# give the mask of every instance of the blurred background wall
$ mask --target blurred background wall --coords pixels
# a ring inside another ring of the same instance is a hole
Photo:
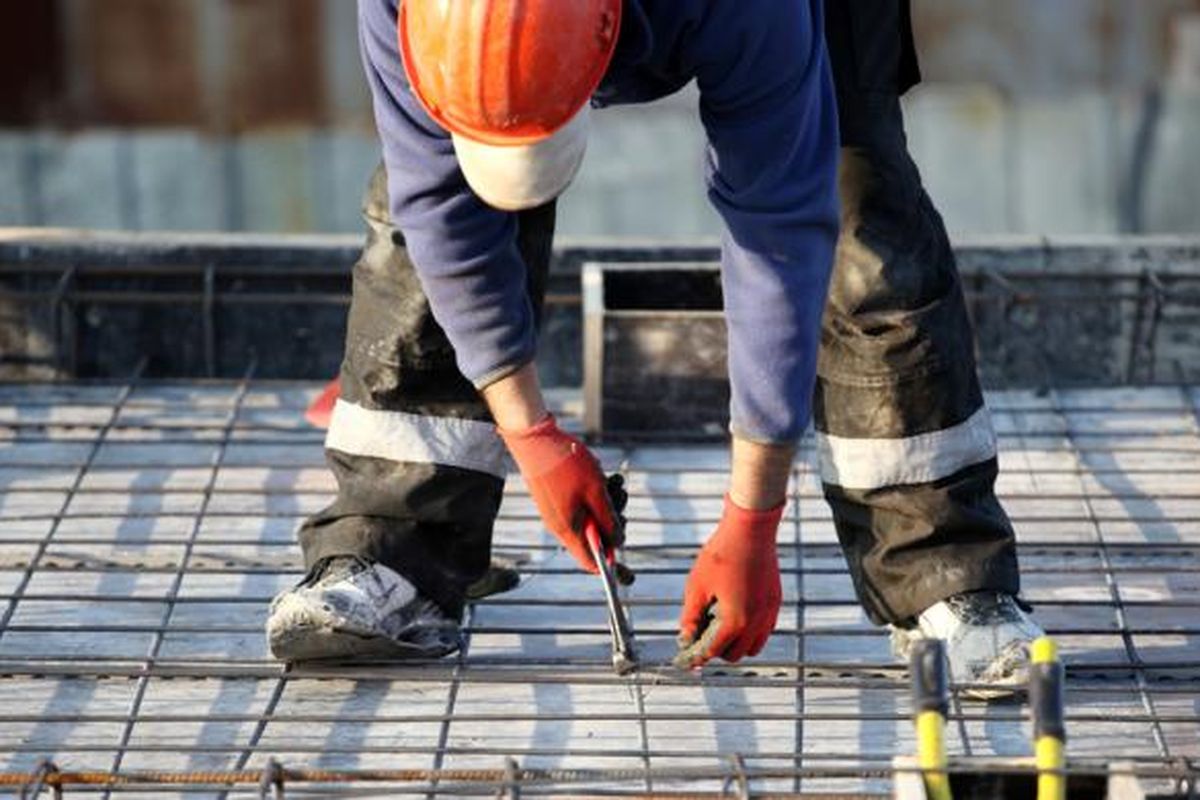
[[[378,155],[357,51],[354,0],[25,0],[0,6],[0,224],[186,230],[357,231],[360,192]],[[926,82],[906,99],[912,148],[953,233],[1200,232],[1200,0],[913,0]],[[566,234],[677,237],[716,234],[716,225],[703,194],[700,165],[703,142],[692,95],[686,93],[653,106],[604,112],[582,177],[563,204],[559,230]]]

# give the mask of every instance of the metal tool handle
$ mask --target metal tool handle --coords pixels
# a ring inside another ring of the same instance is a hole
[[[604,546],[597,526],[593,521],[588,520],[585,525],[585,535],[592,554],[598,565],[602,569],[606,566],[611,567],[615,561],[615,554],[613,550]]]
[[[618,674],[625,674],[634,670],[638,664],[632,631],[625,616],[617,591],[617,587],[612,565],[615,561],[615,554],[603,545],[598,528],[593,521],[588,520],[585,525],[585,537],[602,580],[608,612],[608,618],[612,642],[614,668]]]

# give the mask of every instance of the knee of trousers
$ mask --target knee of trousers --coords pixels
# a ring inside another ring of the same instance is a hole
[[[823,321],[817,374],[825,380],[857,386],[882,386],[948,371],[975,373],[973,334],[960,283],[947,255],[931,248],[905,253],[870,246],[856,238],[841,245]]]
[[[353,293],[348,318],[344,357],[341,372],[343,398],[369,407],[488,419],[487,410],[474,387],[459,371],[454,348],[434,316],[399,232],[385,222],[368,219],[370,229],[367,245],[353,270]]]
[[[823,344],[826,372],[836,369],[829,356],[855,377],[876,371],[885,374],[938,367],[939,354],[954,362],[961,356],[963,333],[969,341],[969,324],[954,256],[941,220],[921,186],[919,175],[901,144],[892,152],[844,147],[838,174],[842,208],[842,230],[837,246],[824,319]]]

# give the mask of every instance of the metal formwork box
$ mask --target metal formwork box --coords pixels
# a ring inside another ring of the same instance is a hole
[[[1142,767],[1131,761],[1116,761],[1109,764],[1093,762],[1087,764],[1068,766],[1067,800],[1168,800],[1195,797],[1195,776],[1190,776],[1185,767],[1173,776],[1169,767]],[[1015,800],[1037,797],[1037,774],[1030,758],[995,759],[982,758],[973,760],[961,759],[949,761],[947,772],[954,797],[975,800]],[[895,773],[893,797],[897,800],[927,800],[928,796],[922,774],[913,757],[903,756],[892,762]],[[1148,788],[1147,783],[1154,775],[1169,788]]]
[[[714,264],[686,263],[604,264],[591,261],[583,266],[585,430],[591,435],[645,435],[657,432],[686,438],[697,436],[720,437],[728,418],[729,393],[726,362],[727,341],[718,268]]]
[[[1121,239],[1062,243],[974,245],[958,250],[963,292],[973,322],[980,375],[985,388],[1026,388],[1044,392],[1056,387],[1180,384],[1200,380],[1200,247],[1185,242]],[[692,440],[724,437],[729,417],[725,325],[722,309],[720,267],[715,261],[641,262],[590,261],[582,266],[585,429],[594,437]]]

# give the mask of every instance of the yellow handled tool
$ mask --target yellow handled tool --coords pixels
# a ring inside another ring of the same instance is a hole
[[[945,720],[948,710],[948,691],[944,643],[936,639],[922,639],[917,642],[912,652],[910,666],[912,681],[913,707],[917,738],[917,762],[923,773],[927,795],[930,800],[952,800],[952,793],[946,768],[947,762],[944,735]]]
[[[1057,647],[1051,638],[1041,637],[1032,644],[1029,696],[1034,728],[1035,761],[1038,772],[1038,800],[1065,800],[1066,794],[1065,758],[1064,689],[1064,669],[1057,656]]]

